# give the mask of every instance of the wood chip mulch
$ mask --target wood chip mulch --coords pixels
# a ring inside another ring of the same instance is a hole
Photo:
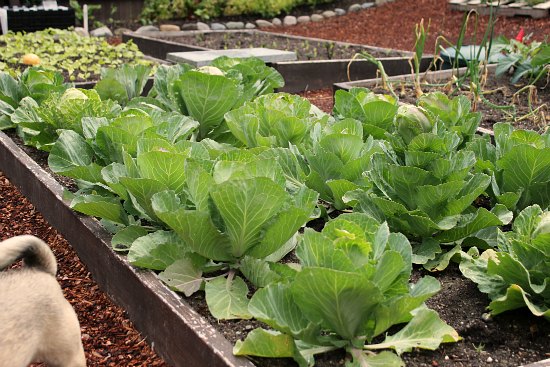
[[[49,225],[34,207],[9,181],[0,171],[0,239],[3,240],[17,235],[30,234],[37,236],[50,245],[57,259],[59,268],[57,277],[66,297],[75,309],[81,325],[82,338],[87,359],[88,366],[100,366],[104,367],[127,366],[165,367],[167,365],[154,351],[143,336],[135,329],[122,308],[115,305],[107,295],[100,290],[88,271],[69,244],[54,228]],[[34,364],[35,367],[44,366],[43,364]]]

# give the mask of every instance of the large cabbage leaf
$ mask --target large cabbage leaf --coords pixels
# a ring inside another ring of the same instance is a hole
[[[462,261],[459,266],[464,275],[478,284],[480,291],[488,294],[491,301],[488,307],[492,314],[496,315],[509,310],[526,307],[536,316],[542,316],[550,321],[550,211],[544,211],[537,205],[526,207],[515,219],[512,232],[500,233],[499,251],[487,250],[480,255],[474,248],[467,253],[462,253]]]
[[[416,348],[436,349],[441,342],[450,342],[459,340],[457,332],[440,320],[435,312],[425,308],[422,303],[439,290],[439,283],[434,278],[426,277],[413,284],[409,284],[412,251],[409,242],[402,234],[390,233],[386,224],[381,224],[365,214],[345,214],[329,222],[321,233],[307,229],[296,251],[302,268],[293,275],[257,291],[252,298],[248,308],[251,315],[273,328],[276,332],[257,329],[235,345],[234,352],[238,355],[251,355],[275,357],[292,357],[299,365],[314,364],[314,355],[343,347],[352,358],[350,366],[379,358],[386,366],[402,365],[401,359],[388,351],[375,355],[363,349],[394,349],[398,354]],[[408,323],[398,332],[379,344],[369,344],[375,336],[382,334],[392,325]]]

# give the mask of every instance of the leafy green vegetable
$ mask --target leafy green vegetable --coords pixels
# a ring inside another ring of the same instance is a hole
[[[57,138],[57,130],[64,129],[73,130],[81,134],[83,133],[82,122],[83,118],[96,117],[102,117],[111,118],[120,113],[120,106],[112,101],[102,101],[96,91],[74,88],[69,88],[62,94],[52,93],[39,105],[31,97],[27,97],[22,100],[19,107],[11,116],[18,129],[19,134],[26,144],[34,146],[39,149],[49,151]]]
[[[141,95],[149,75],[151,71],[150,67],[143,65],[123,65],[119,68],[103,69],[101,79],[94,87],[100,96],[102,100],[111,99],[117,101],[120,105],[125,105],[132,99]]]
[[[102,37],[83,37],[70,30],[51,29],[26,33],[17,33],[9,32],[5,35],[0,35],[0,42],[3,46],[0,56],[0,72],[4,71],[14,75],[21,74],[28,67],[20,62],[20,56],[30,50],[40,58],[40,65],[45,69],[62,71],[68,76],[66,82],[83,81],[94,79],[99,79],[101,68],[120,66],[126,64],[152,65],[151,61],[145,59],[135,43],[130,42],[112,46]]]
[[[537,204],[524,209],[515,220],[512,231],[504,234],[499,232],[499,251],[487,250],[480,255],[474,247],[467,253],[462,253],[461,271],[468,278],[477,283],[480,291],[488,294],[491,302],[488,307],[494,315],[507,311],[527,306],[532,313],[537,316],[543,316],[550,322],[550,211],[543,211]]]
[[[370,135],[377,139],[388,138],[388,132],[391,133],[395,131],[394,119],[398,109],[395,99],[389,96],[375,94],[364,88],[353,88],[349,91],[338,90],[335,94],[334,109],[333,113],[335,117],[341,120],[350,118],[360,121],[363,126],[364,140]]]
[[[234,278],[234,269],[238,269],[246,258],[278,260],[288,253],[295,245],[295,232],[310,219],[316,205],[317,195],[313,191],[303,187],[292,195],[285,191],[286,180],[276,161],[261,159],[250,154],[244,154],[215,162],[188,160],[184,168],[191,205],[186,206],[173,190],[160,192],[152,196],[152,207],[156,216],[179,235],[194,253],[215,261],[223,268],[230,269],[227,287],[209,285],[206,289],[209,306],[214,316],[221,318],[237,317],[243,313],[238,310],[218,310],[219,297],[239,300],[231,303],[236,307],[244,302],[241,286],[233,283],[233,279],[240,282],[239,278]],[[235,295],[231,295],[233,287],[237,287]],[[231,294],[218,294],[226,291]]]
[[[512,69],[512,75],[510,82],[516,84],[521,78],[528,78],[531,84],[535,81],[548,74],[548,65],[550,62],[550,43],[533,41],[527,43],[517,39],[509,39],[501,35],[493,42],[491,50],[491,57],[497,57],[498,62],[495,74],[498,76],[508,74]]]
[[[482,116],[480,112],[471,112],[471,101],[465,96],[458,96],[451,99],[442,92],[434,92],[421,95],[417,104],[434,117],[440,120],[444,124],[446,129],[457,133],[462,138],[463,142],[469,141],[474,135],[480,123]]]
[[[365,174],[373,182],[374,188],[371,192],[359,191],[348,194],[348,200],[356,200],[355,209],[366,213],[381,221],[387,221],[391,229],[405,233],[418,244],[423,243],[422,247],[415,247],[415,251],[423,251],[428,247],[435,251],[428,257],[416,257],[415,262],[424,262],[441,250],[434,242],[449,244],[462,240],[485,228],[493,227],[507,223],[506,211],[500,212],[500,207],[491,212],[484,208],[473,209],[472,204],[486,189],[491,181],[490,176],[480,173],[470,173],[476,162],[474,153],[466,150],[456,150],[462,141],[455,132],[443,131],[438,135],[431,133],[423,133],[413,138],[404,153],[405,158],[404,162],[400,160],[398,155],[389,149],[382,153],[373,154],[371,169]],[[429,267],[440,265],[436,262],[428,264]]]
[[[222,70],[224,74],[203,72],[199,70],[194,70],[187,66],[176,65],[168,67],[164,66],[160,67],[155,77],[155,84],[154,88],[157,98],[170,109],[192,117],[200,123],[197,139],[201,140],[207,137],[219,137],[228,134],[228,129],[223,122],[224,114],[261,94],[272,92],[274,88],[281,87],[283,83],[280,74],[257,59],[229,59],[224,57],[213,61],[212,65]]]
[[[542,135],[530,130],[516,130],[509,124],[498,123],[493,126],[495,137],[494,146],[488,139],[478,138],[469,145],[469,149],[476,153],[479,168],[492,175],[492,181],[490,194],[495,202],[504,204],[511,210],[519,211],[532,204],[537,204],[544,208],[550,205],[550,141],[548,132]]]
[[[0,72],[0,130],[14,127],[11,116],[19,106],[19,103],[26,97],[30,97],[39,104],[51,93],[62,93],[69,86],[64,84],[62,75],[57,72],[45,70],[39,67],[27,68],[18,79],[14,78],[6,72]]]
[[[389,232],[388,227],[363,214],[345,214],[327,223],[321,234],[307,228],[296,251],[301,263],[301,269],[293,275],[257,291],[250,301],[248,308],[251,315],[278,331],[274,332],[257,329],[243,341],[237,342],[233,351],[238,355],[253,355],[275,357],[292,357],[301,366],[314,365],[314,355],[336,349],[345,348],[353,358],[350,365],[360,365],[360,361],[377,361],[391,365],[402,365],[398,357],[387,352],[376,356],[365,350],[394,349],[398,354],[416,348],[436,349],[440,343],[460,340],[456,332],[441,321],[435,312],[425,308],[422,303],[439,290],[439,284],[434,278],[426,277],[413,284],[409,284],[412,252],[410,244],[403,235]],[[392,326],[407,323],[400,332],[386,338],[381,344],[370,344],[374,337],[383,333]]]
[[[305,182],[309,187],[319,192],[322,199],[334,205],[335,209],[345,209],[348,205],[343,202],[342,198],[346,192],[357,189],[367,190],[373,185],[362,173],[370,169],[371,156],[376,152],[382,152],[381,143],[369,137],[366,142],[363,142],[363,126],[359,121],[352,119],[345,119],[326,127],[321,137],[311,145],[311,149],[304,151],[310,171]]]
[[[315,129],[319,129],[326,125],[329,120],[330,116],[322,112],[305,98],[285,93],[274,93],[257,98],[241,107],[225,114],[225,120],[232,134],[237,138],[239,142],[248,147],[287,147],[291,145],[312,146],[312,134]]]

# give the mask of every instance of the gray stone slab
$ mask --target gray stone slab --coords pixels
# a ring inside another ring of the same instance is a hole
[[[239,58],[257,57],[266,62],[295,61],[297,57],[295,52],[264,48],[245,48],[241,49],[215,50],[201,51],[177,52],[167,53],[167,60],[178,63],[186,63],[198,67],[208,65],[217,57],[224,56]]]

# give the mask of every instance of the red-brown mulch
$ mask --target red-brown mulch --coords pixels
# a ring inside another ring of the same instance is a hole
[[[261,30],[363,44],[405,50],[413,50],[415,41],[414,30],[417,23],[423,18],[426,26],[430,22],[430,26],[426,46],[426,52],[433,52],[436,38],[442,36],[454,43],[456,42],[465,13],[460,11],[451,11],[448,7],[448,0],[398,0],[381,6],[314,23],[300,24],[295,26],[280,28],[266,28]],[[533,33],[532,39],[541,41],[550,35],[550,17],[539,19],[534,19],[526,17],[509,17],[499,16],[494,31],[495,35],[504,35],[510,38],[514,37],[522,26],[527,34]],[[487,27],[489,16],[481,16],[477,28],[477,33],[481,36]],[[472,36],[474,29],[473,17],[468,26],[468,35]],[[443,47],[450,47],[444,43]]]
[[[64,238],[44,220],[40,213],[36,211],[32,204],[13,186],[5,176],[0,171],[0,239],[3,240],[17,235],[32,234],[46,241],[51,247],[58,261],[58,279],[66,297],[75,309],[81,325],[82,337],[88,365],[101,367],[134,366],[163,367],[167,365],[152,349],[128,319],[124,309],[114,304],[106,294],[101,291],[91,277],[85,265],[81,263],[77,255]]]

